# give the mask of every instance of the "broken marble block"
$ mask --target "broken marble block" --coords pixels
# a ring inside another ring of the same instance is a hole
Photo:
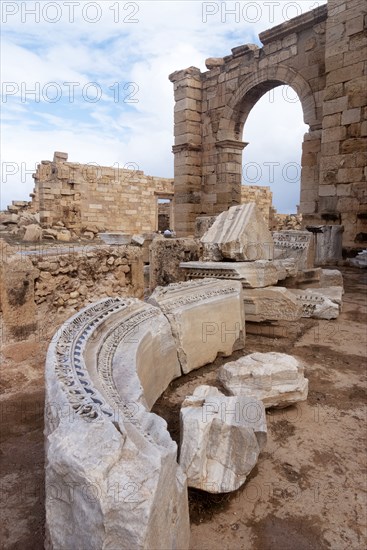
[[[187,397],[182,405],[180,417],[181,423],[181,439],[180,464],[188,480],[188,485],[211,493],[225,493],[236,490],[242,485],[257,462],[259,454],[266,444],[267,432],[265,409],[263,403],[252,397],[242,396],[228,397],[221,393],[217,388],[203,385],[196,388],[192,396]]]
[[[262,401],[266,408],[274,407],[283,408],[300,401],[306,401],[308,393],[308,380],[304,378],[304,366],[299,360],[292,356],[276,352],[267,353],[253,353],[232,362],[227,363],[219,369],[218,378],[223,385],[232,395],[241,396],[251,396]]]
[[[176,346],[182,370],[185,374],[215,360],[218,354],[229,356],[233,351],[244,347],[245,329],[242,290],[241,283],[237,281],[226,281],[211,279],[200,279],[192,281],[172,284],[165,287],[157,287],[147,302],[160,308],[170,323]]]
[[[289,289],[290,292],[294,294],[302,307],[303,312],[301,317],[330,320],[337,318],[340,312],[341,299],[342,293],[342,287],[335,287],[340,290],[329,292],[329,289],[314,288],[301,290],[302,289]]]
[[[302,316],[302,308],[296,297],[287,289],[283,287],[270,286],[266,288],[248,289],[243,289],[243,296],[245,315],[246,321],[256,322],[273,321],[292,321],[299,320]]]
[[[307,231],[291,230],[285,230],[281,231],[274,231],[272,234],[274,241],[274,259],[295,259],[299,270],[312,268],[314,264],[315,253],[314,244],[314,239],[313,234]]]
[[[180,269],[184,270],[188,279],[209,278],[237,280],[241,282],[243,288],[257,288],[266,287],[277,283],[280,271],[273,262],[265,260],[258,260],[253,262],[235,262],[193,261],[180,263]]]
[[[227,260],[244,261],[267,260],[273,259],[273,239],[266,222],[254,202],[231,207],[226,211],[219,214],[213,224],[203,236],[200,241],[203,245],[203,261],[218,261]]]

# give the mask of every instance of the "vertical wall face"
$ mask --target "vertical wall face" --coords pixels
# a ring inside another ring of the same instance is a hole
[[[173,198],[173,180],[148,176],[141,171],[81,164],[67,162],[67,154],[56,153],[53,161],[43,161],[38,167],[35,177],[36,185],[32,203],[40,211],[41,225],[50,226],[61,220],[69,229],[78,232],[89,225],[97,226],[102,231],[119,231],[131,234],[156,231],[158,227],[158,198]]]
[[[242,152],[247,144],[242,137],[247,117],[256,102],[268,91],[279,85],[287,84],[295,90],[301,101],[305,121],[311,128],[306,140],[313,144],[305,146],[305,155],[309,150],[320,150],[322,118],[322,91],[325,85],[324,60],[326,7],[323,6],[260,35],[263,49],[251,44],[233,48],[231,55],[218,59],[209,59],[205,62],[209,71],[202,73],[197,69],[189,68],[190,74],[200,92],[192,99],[193,90],[189,87],[187,71],[179,71],[170,76],[175,85],[175,195],[176,229],[179,236],[194,234],[195,219],[199,214],[215,215],[241,202],[242,164]],[[308,166],[302,179],[301,209],[314,213],[317,208],[317,194],[319,157],[315,154],[307,157]],[[195,126],[187,124],[195,108]],[[195,152],[186,153],[191,141],[195,145]],[[193,159],[195,157],[195,172],[191,171]],[[188,133],[181,135],[183,121],[184,129]],[[186,96],[182,97],[182,90],[186,90]],[[187,147],[183,155],[183,146]]]
[[[347,247],[366,246],[367,236],[367,207],[366,184],[367,146],[366,140],[367,130],[367,122],[366,49],[367,45],[366,30],[366,3],[362,0],[329,0],[326,39],[325,61],[327,73],[323,109],[322,146],[319,195],[319,214],[324,223],[340,223],[344,226],[343,245]]]
[[[360,246],[367,230],[362,228],[366,218],[367,207],[364,194],[365,178],[363,168],[366,164],[366,104],[365,85],[366,39],[363,35],[364,23],[363,0],[329,0],[328,5],[324,5],[261,34],[262,48],[250,44],[232,48],[232,55],[218,59],[206,60],[208,71],[203,73],[194,68],[174,73],[170,78],[175,84],[175,204],[176,228],[179,236],[194,234],[195,216],[217,214],[241,202],[242,151],[247,144],[241,140],[243,131],[246,140],[246,118],[260,97],[269,90],[282,84],[290,85],[298,94],[303,110],[305,124],[309,125],[302,148],[301,196],[299,212],[303,215],[304,224],[343,224],[345,229],[343,246]],[[199,91],[194,101],[188,81],[188,70]],[[195,124],[189,126],[190,117],[195,117]],[[186,134],[181,134],[183,121]],[[181,96],[184,88],[187,95]]]

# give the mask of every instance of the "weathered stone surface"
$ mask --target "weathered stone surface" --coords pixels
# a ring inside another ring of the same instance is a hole
[[[290,292],[293,293],[301,305],[303,310],[302,317],[311,317],[317,319],[326,319],[328,320],[337,318],[339,314],[339,305],[327,297],[321,291],[326,289],[313,289],[289,289]]]
[[[292,258],[287,259],[275,259],[273,262],[278,271],[278,280],[280,281],[285,279],[289,277],[296,277],[298,270],[297,264],[297,260]]]
[[[109,245],[125,245],[130,244],[131,240],[131,236],[129,234],[121,233],[99,233],[98,235],[102,241]]]
[[[308,226],[308,229],[314,233],[315,237],[315,265],[320,265],[335,264],[337,261],[342,259],[342,239],[344,228],[342,225],[321,225],[319,226]]]
[[[176,461],[177,447],[168,434],[165,421],[148,410],[146,404],[163,388],[153,380],[157,375],[157,370],[168,351],[166,366],[176,363],[170,354],[169,333],[161,328],[169,325],[159,310],[137,300],[105,299],[81,311],[63,325],[49,347],[46,365],[46,398],[45,421],[46,453],[46,548],[89,548],[96,550],[101,548],[144,549],[189,548],[189,519],[185,476]],[[153,365],[150,356],[157,338],[161,342],[160,359]],[[146,397],[140,393],[139,386],[151,392]],[[156,333],[154,319],[160,326]],[[120,362],[126,350],[125,363]],[[124,377],[124,368],[131,369]]]
[[[203,245],[203,260],[219,261],[227,259],[240,261],[268,260],[273,259],[273,240],[267,225],[255,203],[250,202],[239,206],[233,206],[226,211],[219,214],[213,224],[203,236],[200,241]]]
[[[308,391],[308,380],[304,378],[304,366],[301,361],[292,356],[276,352],[254,353],[224,365],[219,369],[218,378],[225,388],[233,395],[243,395],[261,400],[266,408],[273,407],[282,408],[307,399]]]
[[[188,479],[188,485],[211,493],[226,493],[237,489],[245,482],[246,478],[256,464],[260,452],[266,445],[267,431],[264,405],[253,397],[242,396],[230,397],[224,396],[217,388],[208,386],[198,386],[192,396],[186,398],[182,405],[181,412],[181,436],[182,440],[180,456],[180,464]]]
[[[195,232],[194,234],[195,238],[199,238],[200,239],[208,230],[212,225],[214,222],[216,218],[216,216],[200,216],[196,218],[195,223]]]
[[[332,301],[340,306],[339,310],[341,311],[342,302],[342,298],[344,293],[344,290],[342,286],[329,286],[331,287],[317,289],[317,288],[312,289],[312,293],[320,296]]]
[[[272,262],[264,260],[259,260],[252,262],[228,262],[198,261],[184,262],[180,263],[180,268],[186,272],[186,277],[190,279],[203,278],[211,278],[239,280],[244,288],[258,288],[276,284],[278,281],[279,271],[277,266]]]
[[[314,257],[315,253],[312,233],[305,231],[286,230],[288,231],[274,231],[272,234],[274,241],[274,259],[296,259],[298,270],[312,268],[314,264]]]
[[[280,321],[294,321],[300,319],[302,315],[302,308],[293,294],[287,289],[283,287],[271,286],[266,288],[250,289],[243,289],[243,296],[245,315],[246,321],[256,322],[271,321],[275,320]]]
[[[35,224],[31,224],[26,227],[26,229],[25,233],[23,237],[23,241],[28,242],[36,242],[41,240],[42,236],[42,230],[40,226]]]
[[[324,288],[325,287],[338,286],[343,287],[343,278],[342,273],[338,270],[326,269],[322,269],[321,273],[320,282],[320,286]]]
[[[164,286],[171,283],[181,282],[185,280],[185,274],[180,268],[180,263],[185,260],[199,260],[200,246],[196,240],[189,238],[176,238],[166,239],[159,237],[154,240],[150,246],[149,254],[150,266],[150,289],[153,290],[158,286]]]
[[[132,244],[138,245],[139,246],[143,246],[144,244],[145,239],[144,236],[140,235],[133,235],[131,239]]]
[[[219,353],[225,356],[231,355],[234,349],[242,349],[244,345],[244,318],[242,290],[240,282],[236,281],[223,281],[211,279],[204,279],[168,285],[168,287],[157,287],[148,302],[156,306],[160,307],[169,320],[176,343],[178,355],[183,372],[187,373],[213,361]]]
[[[57,231],[57,240],[63,242],[70,242],[72,238],[71,233],[69,230],[65,229],[62,229]]]

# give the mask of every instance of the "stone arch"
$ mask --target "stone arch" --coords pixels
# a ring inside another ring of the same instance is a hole
[[[320,127],[321,121],[318,120],[315,97],[309,84],[300,73],[289,67],[282,65],[277,65],[260,70],[253,73],[244,79],[224,109],[221,118],[217,135],[218,141],[230,139],[235,139],[240,140],[246,120],[251,110],[260,98],[266,93],[277,86],[284,85],[288,85],[294,89],[300,99],[303,111],[304,122],[310,126],[310,130]]]

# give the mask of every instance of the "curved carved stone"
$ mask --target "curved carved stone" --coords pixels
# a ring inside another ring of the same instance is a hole
[[[101,549],[144,549],[189,548],[189,523],[186,478],[177,462],[177,446],[168,433],[165,420],[149,412],[151,405],[174,377],[181,375],[174,342],[167,319],[158,309],[135,299],[108,298],[82,310],[64,324],[49,346],[46,364],[46,403],[45,414],[46,456],[46,548],[63,549],[78,548]],[[161,364],[156,363],[159,356]]]

